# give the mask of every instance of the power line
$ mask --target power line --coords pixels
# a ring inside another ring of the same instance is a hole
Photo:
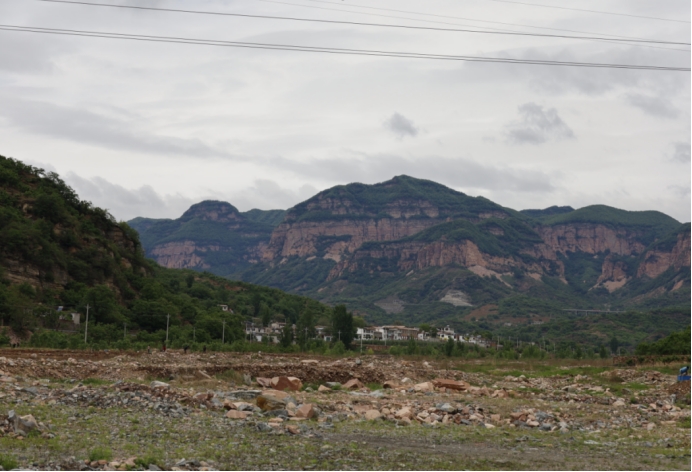
[[[648,38],[643,38],[608,34],[566,29],[545,27],[494,21],[435,14],[413,11],[373,7],[362,5],[350,4],[351,7],[373,10],[386,11],[449,19],[458,19],[468,21],[474,21],[478,22],[530,28],[558,31],[564,31],[574,33],[608,36],[613,38],[646,40]],[[361,14],[369,14],[362,12],[349,10],[320,7],[299,4],[276,0],[255,0],[261,2],[297,6],[307,8],[330,10],[347,12]],[[342,5],[339,3],[322,0],[304,0],[310,2],[334,5]],[[430,21],[408,18],[404,18],[416,21]]]
[[[623,13],[611,12],[595,10],[574,8],[539,4],[506,0],[485,0],[502,3],[523,5],[537,7],[556,9],[575,11],[600,14],[612,15],[637,18],[655,20],[684,23],[690,23],[690,21],[670,19],[657,17],[643,16]]]
[[[82,1],[64,0],[35,0],[40,2],[114,8],[193,14],[249,18],[283,20],[332,24],[341,24],[361,26],[381,27],[448,32],[457,32],[524,36],[605,41],[663,44],[674,45],[691,45],[691,43],[654,40],[626,39],[620,39],[601,37],[592,37],[565,35],[560,35],[504,31],[486,31],[476,30],[432,27],[374,23],[350,21],[330,20],[279,16],[246,14],[225,12],[206,11],[123,5],[95,3]]]
[[[390,51],[352,49],[325,47],[304,46],[281,44],[256,43],[159,36],[116,33],[20,26],[12,25],[0,25],[0,30],[87,37],[94,37],[110,39],[120,39],[153,42],[230,47],[322,53],[382,57],[478,62],[521,64],[619,69],[668,71],[690,71],[690,68],[667,66],[660,66],[625,64],[559,61],[472,56],[452,55]]]

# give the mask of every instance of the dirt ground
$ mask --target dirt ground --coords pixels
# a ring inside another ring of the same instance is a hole
[[[633,369],[618,368],[600,361],[578,363],[469,361],[449,359],[398,358],[385,355],[356,356],[339,358],[302,355],[158,352],[149,353],[0,349],[0,466],[5,469],[64,470],[482,470],[690,470],[690,385],[675,383],[674,368],[662,366]],[[291,387],[280,392],[271,386],[284,386],[284,376]]]

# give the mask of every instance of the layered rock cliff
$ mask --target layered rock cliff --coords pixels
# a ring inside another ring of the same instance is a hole
[[[220,275],[236,274],[251,265],[258,262],[275,226],[274,222],[282,217],[283,212],[254,210],[244,213],[239,212],[234,206],[226,202],[212,201],[204,201],[191,207],[177,220],[156,220],[141,218],[134,219],[128,223],[139,231],[148,256],[166,268],[189,268],[199,270],[209,270]]]
[[[690,240],[689,223],[686,227],[687,231],[681,231],[675,235],[675,243],[670,247],[665,247],[665,245],[656,245],[645,253],[643,259],[638,268],[637,273],[637,277],[642,277],[655,278],[672,268],[676,271],[690,267]]]
[[[414,235],[435,225],[457,219],[464,219],[475,222],[490,218],[506,218],[510,215],[506,209],[483,198],[474,198],[432,182],[400,176],[383,183],[370,186],[355,184],[336,187],[323,192],[289,210],[284,220],[274,231],[262,258],[266,262],[275,262],[291,256],[308,257],[317,255],[339,262],[367,242],[395,241]]]
[[[400,277],[429,270],[457,268],[502,284],[493,297],[508,290],[548,294],[565,287],[577,297],[587,297],[590,290],[604,288],[615,296],[636,280],[656,278],[670,270],[678,271],[690,265],[689,226],[680,230],[680,223],[660,212],[629,212],[601,205],[574,210],[570,206],[516,212],[479,197],[471,197],[433,182],[400,176],[376,185],[350,184],[329,189],[279,215],[271,214],[272,226],[258,226],[228,203],[204,202],[192,208],[179,219],[151,223],[140,221],[148,254],[167,267],[209,270],[223,275],[234,274],[247,280],[324,297],[341,292],[350,284],[362,291],[383,291],[383,298],[390,296],[386,279],[405,285]],[[679,288],[690,281],[681,276],[674,280]],[[455,282],[454,290],[463,291],[462,282]],[[452,288],[453,282],[435,282]],[[155,244],[148,243],[153,235],[157,237]]]

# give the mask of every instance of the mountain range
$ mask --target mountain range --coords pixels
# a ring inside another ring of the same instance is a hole
[[[526,322],[542,323],[546,316],[559,316],[569,309],[615,310],[690,307],[690,226],[657,211],[626,211],[599,204],[578,209],[554,206],[541,210],[513,210],[481,197],[472,197],[434,182],[402,175],[375,185],[355,183],[330,188],[285,211],[281,210],[241,212],[227,202],[205,201],[194,205],[178,219],[135,218],[127,223],[138,231],[146,254],[165,267],[208,271],[221,276],[274,287],[332,304],[345,303],[373,322],[412,322],[482,320],[503,324]]]

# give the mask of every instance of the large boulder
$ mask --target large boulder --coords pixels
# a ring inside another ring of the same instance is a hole
[[[366,386],[358,379],[353,378],[355,379],[351,379],[344,384],[343,384],[342,388],[347,390],[364,388]]]
[[[291,377],[281,376],[272,378],[271,383],[272,388],[276,390],[284,390],[299,391],[302,387],[302,382],[297,377]]]
[[[379,419],[383,416],[382,415],[379,410],[373,409],[365,412],[365,416],[364,414],[365,419],[370,421]]]
[[[268,378],[258,377],[257,376],[256,381],[261,387],[267,388],[271,388],[272,386],[272,379]]]
[[[436,379],[433,381],[433,385],[438,388],[444,388],[453,390],[464,391],[468,389],[470,385],[467,382],[448,379]]]
[[[230,410],[225,414],[226,418],[237,420],[244,420],[249,416],[252,414],[250,412],[234,410]]]
[[[265,411],[269,411],[283,409],[287,406],[285,400],[276,397],[272,395],[267,394],[263,394],[258,396],[256,401],[258,407]]]
[[[23,416],[18,416],[13,409],[8,413],[8,417],[7,419],[15,433],[25,436],[29,434],[32,431],[38,428],[38,424],[35,418],[31,414]]]
[[[295,415],[296,418],[304,418],[309,419],[315,417],[317,414],[313,405],[311,404],[305,404],[296,410]]]

